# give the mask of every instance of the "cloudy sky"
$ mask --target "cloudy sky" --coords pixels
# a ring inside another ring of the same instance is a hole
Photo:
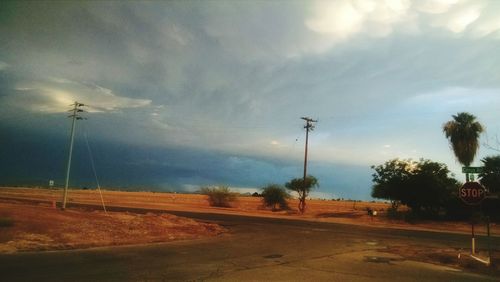
[[[464,111],[475,114],[488,131],[481,138],[479,157],[499,153],[484,144],[498,147],[500,92],[500,1],[464,0],[377,0],[339,1],[211,1],[131,2],[1,2],[0,7],[0,76],[1,182],[9,184],[44,183],[50,179],[63,180],[70,125],[67,112],[74,100],[86,104],[88,120],[77,122],[75,184],[92,182],[84,136],[88,137],[103,186],[147,186],[156,189],[193,189],[199,185],[220,183],[242,188],[255,188],[270,183],[283,183],[291,178],[301,176],[304,141],[303,115],[318,119],[317,127],[310,135],[310,173],[318,177],[321,185],[317,196],[370,199],[371,167],[393,158],[426,158],[445,163],[461,178],[459,164],[455,161],[441,127],[452,115]]]

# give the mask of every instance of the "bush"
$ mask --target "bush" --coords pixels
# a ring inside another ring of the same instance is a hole
[[[496,222],[500,222],[500,199],[490,198],[486,198],[482,203],[482,210],[485,216],[489,216],[492,221]]]
[[[263,199],[262,200],[265,207],[271,207],[273,211],[280,209],[289,209],[287,201],[291,196],[286,192],[285,188],[279,185],[275,184],[271,184],[261,189],[263,190],[262,195]]]
[[[286,188],[297,193],[299,197],[299,206],[298,206],[300,213],[304,214],[306,207],[306,199],[311,189],[315,187],[319,187],[318,179],[313,176],[309,175],[305,179],[301,178],[295,178],[285,184]]]
[[[374,184],[372,188],[372,197],[389,200],[394,203],[400,203],[409,207],[412,213],[409,217],[437,218],[450,202],[450,199],[455,197],[454,193],[458,192],[459,183],[451,176],[449,171],[445,164],[422,159],[419,161],[394,159],[386,162],[382,165],[371,167],[377,172],[372,175]]]
[[[212,206],[221,207],[231,207],[230,203],[236,200],[236,194],[230,191],[230,189],[226,186],[219,186],[217,187],[202,187],[200,191],[201,191],[201,193],[208,196],[208,200],[210,205]]]

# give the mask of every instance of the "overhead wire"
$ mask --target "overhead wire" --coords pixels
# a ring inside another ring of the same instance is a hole
[[[93,156],[88,140],[88,131],[86,126],[82,122],[84,128],[83,133],[86,144],[90,159],[92,169],[95,179],[96,183],[100,196],[100,197],[104,212],[107,214],[107,212],[102,193],[101,189],[96,170]]]

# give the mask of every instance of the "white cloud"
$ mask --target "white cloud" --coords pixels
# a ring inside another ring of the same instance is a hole
[[[479,7],[469,7],[455,13],[448,18],[445,24],[447,28],[451,31],[455,33],[460,33],[464,31],[469,25],[476,21],[480,17],[481,13]]]
[[[498,17],[500,6],[494,2],[489,2],[480,0],[474,1],[446,0],[411,1],[405,0],[366,1],[356,0],[320,1],[313,2],[309,13],[304,20],[304,24],[310,31],[318,36],[320,40],[312,41],[307,52],[318,53],[323,53],[328,51],[339,44],[357,37],[364,37],[373,38],[388,37],[396,31],[406,34],[419,34],[428,33],[438,29],[445,29],[453,35],[468,36],[475,38],[489,35],[500,30],[500,21]]]
[[[410,3],[408,0],[365,1],[351,0],[345,0],[343,1],[318,1],[314,3],[313,8],[312,16],[305,21],[305,25],[312,31],[322,34],[330,34],[340,39],[344,39],[363,31],[370,31],[371,25],[383,25],[387,29],[391,30],[393,25],[407,19],[409,15]]]
[[[356,0],[344,0],[340,1],[317,1],[313,3],[311,15],[304,22],[305,26],[310,30],[328,39],[326,45],[323,41],[323,48],[318,51],[322,52],[327,51],[336,44],[362,33],[370,37],[385,37],[392,33],[396,24],[406,22],[408,30],[416,29],[410,23],[415,20],[409,11],[411,3],[407,0],[366,1]]]
[[[148,106],[152,100],[144,99],[137,99],[121,97],[112,92],[112,90],[102,87],[93,83],[82,83],[60,78],[51,78],[45,81],[27,82],[19,82],[15,89],[16,93],[4,97],[2,102],[11,106],[28,108],[32,111],[47,113],[55,113],[64,112],[68,110],[70,104],[76,101],[83,103],[87,106],[86,111],[93,112],[114,111],[125,108],[134,108]]]
[[[332,34],[340,38],[345,38],[352,34],[357,32],[361,29],[363,21],[364,13],[353,6],[351,2],[347,1],[323,1],[315,3],[314,16],[305,22],[306,26],[315,32],[325,34]]]
[[[490,35],[500,30],[500,20],[497,15],[500,11],[500,6],[497,1],[485,1],[481,0],[471,1],[447,0],[433,0],[431,1],[422,1],[416,2],[415,9],[423,15],[429,16],[430,26],[436,28],[443,28],[455,34],[462,35],[468,35],[474,38],[478,38]]]
[[[439,14],[446,13],[452,6],[457,4],[459,0],[423,0],[415,2],[416,9],[419,11],[432,14]]]
[[[487,36],[496,32],[498,34],[498,31],[500,31],[500,17],[491,17],[491,18],[483,20],[477,24],[473,32],[474,36],[478,37],[482,37]],[[495,38],[500,38],[499,34],[497,37]]]

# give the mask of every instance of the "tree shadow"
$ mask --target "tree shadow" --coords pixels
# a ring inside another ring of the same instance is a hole
[[[323,213],[317,214],[317,217],[324,218],[358,218],[364,216],[358,212],[348,211],[345,212],[333,212]]]

